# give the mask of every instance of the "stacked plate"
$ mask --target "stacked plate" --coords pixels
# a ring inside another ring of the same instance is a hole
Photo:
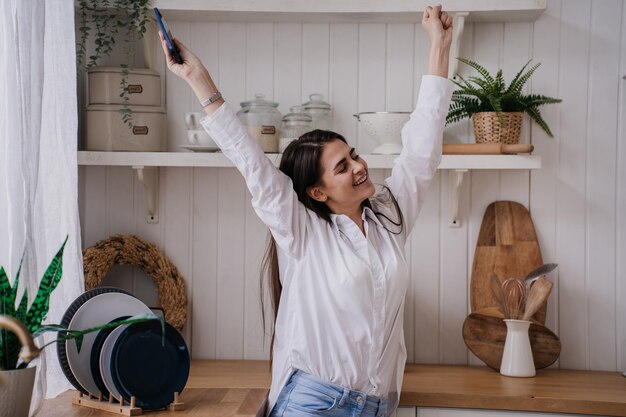
[[[159,321],[152,320],[145,322],[121,326],[84,335],[80,352],[74,340],[57,343],[57,351],[61,367],[65,375],[73,386],[84,394],[90,394],[98,398],[101,393],[105,399],[110,394],[118,400],[122,398],[128,403],[133,395],[136,406],[146,410],[162,409],[173,401],[175,392],[181,393],[188,379],[190,362],[188,350],[184,340],[178,331],[166,322],[164,335]],[[63,316],[61,324],[72,330],[80,330],[136,315],[150,313],[150,308],[130,294],[118,288],[102,287],[84,293],[71,304]]]

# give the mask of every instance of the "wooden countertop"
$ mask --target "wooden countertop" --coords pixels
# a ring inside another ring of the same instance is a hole
[[[427,365],[407,364],[400,404],[406,406],[469,408],[605,415],[626,417],[626,378],[616,372],[604,372],[548,369],[540,370],[534,378],[517,378],[505,377],[486,367]],[[238,416],[254,416],[270,385],[270,374],[267,361],[197,361],[192,361],[190,377],[186,388],[180,399],[186,403],[186,410],[177,412],[159,412],[158,416]],[[71,405],[71,398],[76,393],[67,392],[54,399],[46,400],[37,417],[106,417],[114,414]]]

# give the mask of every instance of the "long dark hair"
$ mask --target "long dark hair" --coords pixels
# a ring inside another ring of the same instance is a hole
[[[311,198],[307,192],[307,188],[318,184],[322,174],[321,159],[323,149],[326,143],[336,140],[340,140],[347,144],[346,139],[340,134],[330,131],[317,129],[306,133],[290,143],[286,148],[282,156],[279,168],[282,172],[291,178],[294,190],[302,204],[326,221],[331,222],[331,212],[329,207],[324,203]],[[265,315],[264,292],[265,285],[268,285],[274,325],[272,326],[270,349],[270,367],[273,359],[274,332],[275,324],[279,306],[282,287],[279,277],[279,270],[276,243],[270,233],[263,260],[261,271],[261,307],[263,327],[265,329],[266,320]],[[397,213],[397,221],[392,220],[388,215],[375,212],[400,230],[398,232],[387,229],[396,234],[401,233],[403,224],[402,215],[395,199],[390,191],[386,189],[392,201]],[[362,206],[372,208],[371,201],[367,199],[362,202]]]

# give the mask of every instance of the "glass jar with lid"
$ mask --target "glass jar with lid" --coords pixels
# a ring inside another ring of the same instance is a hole
[[[312,117],[304,112],[304,106],[292,106],[288,114],[283,117],[283,125],[281,131],[279,143],[279,153],[283,152],[289,143],[298,138],[303,134],[312,130]]]
[[[281,113],[277,109],[278,103],[266,100],[264,94],[257,93],[254,100],[240,102],[241,108],[236,114],[246,127],[251,136],[256,139],[265,153],[277,153],[280,135],[280,129],[282,117]]]
[[[304,111],[311,116],[313,120],[312,125],[312,130],[316,129],[329,130],[333,130],[333,121],[331,111],[331,105],[323,100],[323,94],[314,93],[309,95],[309,101],[303,104]]]

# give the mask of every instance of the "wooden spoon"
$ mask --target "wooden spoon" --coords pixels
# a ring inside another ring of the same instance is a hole
[[[544,276],[542,276],[531,286],[524,315],[523,314],[522,320],[528,320],[541,306],[548,298],[552,288],[553,283]]]

